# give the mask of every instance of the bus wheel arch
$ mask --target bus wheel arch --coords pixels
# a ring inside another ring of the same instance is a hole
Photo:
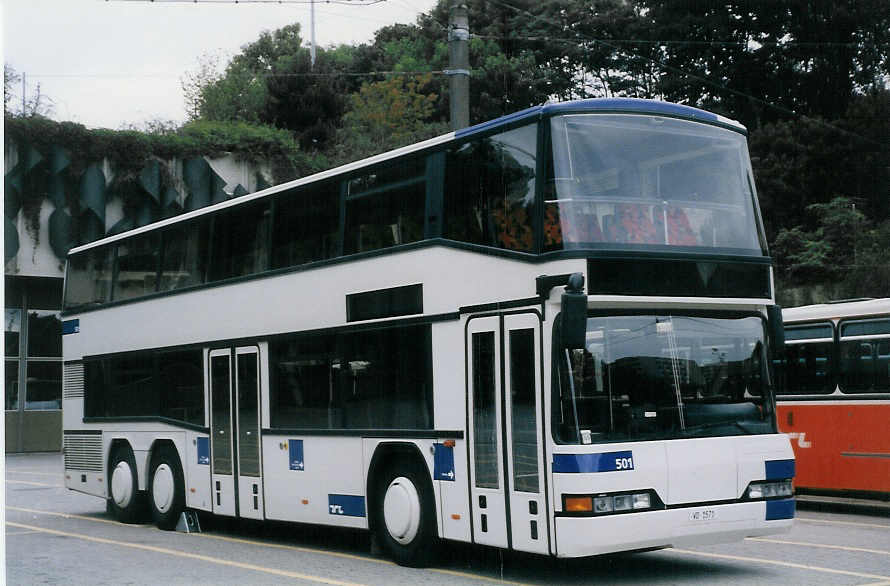
[[[145,492],[139,490],[137,465],[133,451],[129,443],[123,439],[116,439],[111,442],[109,453],[107,479],[108,477],[108,508],[114,515],[117,520],[123,523],[139,523],[143,521],[145,516]]]
[[[368,476],[369,526],[380,547],[395,561],[401,565],[417,567],[428,565],[434,558],[438,539],[438,526],[436,515],[435,495],[428,467],[418,447],[412,443],[385,443],[378,446],[372,459]]]
[[[173,530],[176,525],[181,513],[185,508],[185,487],[184,476],[180,458],[174,443],[169,440],[158,440],[152,445],[147,488],[149,505],[154,522],[161,530]]]

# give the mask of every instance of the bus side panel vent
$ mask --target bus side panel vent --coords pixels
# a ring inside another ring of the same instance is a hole
[[[103,472],[102,451],[102,434],[64,434],[63,439],[65,470],[75,470],[93,472]]]
[[[63,376],[63,398],[67,399],[84,398],[84,367],[83,363],[69,363],[64,365]]]

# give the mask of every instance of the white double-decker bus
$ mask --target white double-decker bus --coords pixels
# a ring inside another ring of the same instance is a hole
[[[605,98],[540,106],[418,144],[171,218],[71,250],[68,261],[64,316],[64,435],[66,487],[104,498],[121,521],[137,521],[146,507],[159,527],[171,529],[185,508],[228,516],[370,529],[388,554],[402,564],[427,564],[443,538],[562,557],[714,542],[787,531],[792,523],[794,459],[787,437],[777,433],[770,353],[782,338],[743,126],[698,109],[654,101]]]

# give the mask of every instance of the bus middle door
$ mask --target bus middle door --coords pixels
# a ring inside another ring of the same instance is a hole
[[[467,326],[467,353],[471,502],[474,543],[544,554],[549,553],[547,508],[544,493],[544,455],[542,439],[541,344],[540,318],[534,311],[498,316],[471,318]]]
[[[254,346],[210,350],[209,359],[211,414],[211,473],[213,508],[214,514],[259,519],[263,519],[259,408],[260,378],[259,348]]]

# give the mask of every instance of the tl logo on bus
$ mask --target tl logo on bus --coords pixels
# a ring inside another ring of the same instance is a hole
[[[787,434],[790,440],[797,439],[797,446],[801,448],[808,448],[812,447],[812,442],[806,440],[805,435],[806,432],[792,432]]]

